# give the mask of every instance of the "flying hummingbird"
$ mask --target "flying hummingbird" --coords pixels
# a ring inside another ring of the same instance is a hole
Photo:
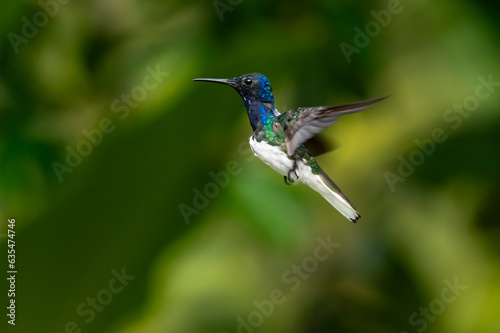
[[[243,100],[253,132],[250,138],[250,146],[256,156],[282,176],[286,184],[295,183],[304,183],[320,194],[343,215],[352,222],[355,222],[361,217],[353,205],[337,186],[320,167],[315,159],[304,145],[326,127],[334,123],[339,116],[361,111],[367,108],[372,104],[387,97],[385,97],[335,106],[301,107],[280,114],[274,105],[274,96],[269,80],[263,75],[259,73],[252,73],[229,79],[199,78],[192,80],[219,83],[231,86],[239,93]]]

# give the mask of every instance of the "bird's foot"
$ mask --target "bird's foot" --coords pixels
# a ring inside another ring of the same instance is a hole
[[[288,180],[291,183],[295,182],[299,177],[299,175],[297,171],[298,167],[296,162],[294,162],[293,168],[288,171],[288,175],[286,176],[284,176],[285,182],[288,186],[290,184],[286,181]],[[295,174],[295,181],[291,176],[292,172],[293,173]]]

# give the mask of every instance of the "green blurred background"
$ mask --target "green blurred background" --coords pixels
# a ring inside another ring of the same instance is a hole
[[[3,275],[7,269],[7,219],[16,219],[17,308],[16,327],[6,324],[7,284],[2,277],[1,332],[246,332],[500,332],[500,235],[498,207],[500,199],[500,85],[499,4],[486,1],[346,1],[155,1],[151,0],[35,1],[2,0],[0,12],[0,29],[3,37],[0,52],[0,262]],[[362,113],[345,117],[323,134],[337,149],[318,158],[319,163],[357,207],[363,218],[353,225],[307,186],[285,186],[282,177],[254,157],[247,144],[251,131],[240,97],[231,88],[190,81],[196,77],[232,77],[251,72],[263,72],[273,84],[277,109],[344,103],[391,94],[390,98]],[[318,247],[318,239],[336,244],[332,254]],[[357,49],[346,56],[342,49],[348,44]],[[67,159],[70,150],[87,155]],[[204,201],[197,191],[210,193]]]

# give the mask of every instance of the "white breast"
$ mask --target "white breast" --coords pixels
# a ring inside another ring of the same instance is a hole
[[[250,145],[255,155],[274,170],[280,174],[284,176],[288,176],[288,171],[293,168],[293,161],[277,146],[273,146],[263,141],[257,142],[252,135],[250,138]]]

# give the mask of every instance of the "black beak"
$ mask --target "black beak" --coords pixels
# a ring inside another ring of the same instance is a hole
[[[231,87],[236,88],[237,84],[237,80],[236,78],[228,79],[222,79],[204,78],[197,78],[192,80],[194,81],[211,82],[223,84],[231,86]]]

